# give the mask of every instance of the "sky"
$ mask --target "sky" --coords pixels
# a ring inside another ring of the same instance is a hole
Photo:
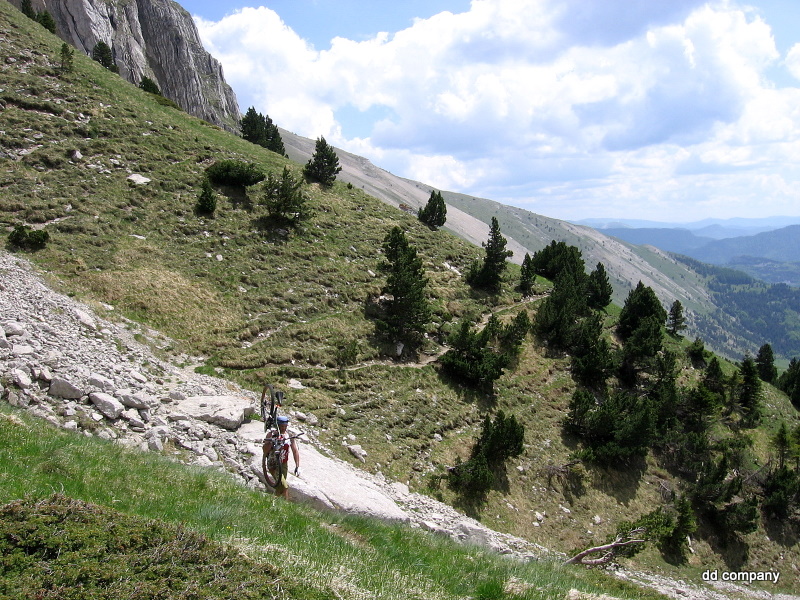
[[[206,49],[221,62],[244,113],[250,105],[285,129],[313,139],[322,136],[336,146],[365,157],[385,170],[446,190],[484,197],[557,219],[622,218],[684,223],[709,218],[800,216],[800,2],[796,0],[416,0],[270,0],[266,6],[246,1],[178,0],[193,16]]]

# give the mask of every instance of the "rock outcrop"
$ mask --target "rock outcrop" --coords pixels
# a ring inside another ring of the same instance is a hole
[[[145,75],[155,81],[164,96],[174,101],[188,113],[232,131],[237,131],[240,112],[234,92],[225,81],[221,65],[203,47],[196,27],[189,13],[173,0],[31,0],[35,11],[47,10],[54,16],[58,35],[81,51],[90,54],[97,43],[102,40],[111,48],[121,76],[137,85]],[[19,8],[20,0],[11,0]]]

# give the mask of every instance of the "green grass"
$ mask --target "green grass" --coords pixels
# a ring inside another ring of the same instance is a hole
[[[0,563],[0,598],[179,598],[373,598],[388,599],[477,598],[562,599],[570,589],[605,590],[620,598],[659,598],[656,594],[634,588],[606,576],[545,559],[526,564],[403,526],[315,511],[239,486],[224,474],[186,466],[157,455],[136,452],[96,439],[59,431],[6,407],[0,410],[0,505],[0,546],[5,550]]]

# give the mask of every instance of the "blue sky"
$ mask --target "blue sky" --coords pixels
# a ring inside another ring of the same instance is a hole
[[[180,3],[194,16],[206,48],[219,60],[244,112],[251,105],[287,129],[312,138],[322,135],[335,145],[364,156],[383,169],[445,189],[485,197],[557,218],[621,217],[671,221],[800,214],[800,3],[796,0],[718,0],[408,0],[401,2],[338,0],[275,0],[267,4],[186,0]]]

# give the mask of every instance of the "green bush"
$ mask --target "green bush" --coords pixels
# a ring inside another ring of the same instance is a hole
[[[496,483],[496,475],[503,470],[505,461],[524,452],[524,427],[513,414],[507,417],[501,409],[493,421],[488,414],[484,420],[480,436],[473,446],[469,460],[457,463],[448,473],[448,482],[450,487],[472,497],[481,497]]]
[[[8,247],[11,249],[19,249],[35,251],[45,247],[50,237],[48,232],[43,230],[32,230],[29,226],[21,225],[17,225],[8,237]]]
[[[146,76],[143,76],[139,84],[139,88],[149,93],[156,95],[161,95],[161,91],[155,81],[150,78]]]
[[[211,215],[215,212],[217,204],[217,199],[209,179],[206,177],[203,182],[196,206],[196,212],[200,214]]]
[[[266,206],[269,216],[290,225],[297,225],[309,216],[309,210],[307,206],[307,199],[302,189],[302,181],[295,178],[288,167],[284,167],[280,178],[272,173],[268,175],[263,187],[262,204]]]
[[[251,163],[231,159],[227,160],[217,161],[206,169],[206,173],[209,179],[215,184],[224,185],[245,187],[254,185],[264,180],[266,176],[264,172],[257,166]]]

